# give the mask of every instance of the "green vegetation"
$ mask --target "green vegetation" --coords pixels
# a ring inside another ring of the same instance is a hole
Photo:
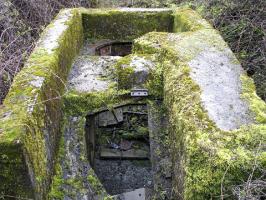
[[[23,183],[25,177],[20,177],[27,174],[24,166],[27,165],[32,172],[34,183],[35,194],[37,194],[36,198],[45,198],[48,191],[51,175],[53,171],[53,160],[55,157],[61,125],[61,102],[60,98],[64,91],[64,81],[68,74],[68,70],[71,65],[73,59],[80,47],[82,40],[82,29],[80,17],[78,12],[74,10],[63,10],[58,16],[55,21],[67,12],[71,13],[68,18],[67,28],[58,39],[56,47],[51,52],[47,52],[43,47],[45,40],[49,38],[49,30],[54,27],[51,25],[45,30],[40,42],[28,60],[25,67],[16,77],[7,97],[4,102],[4,108],[0,110],[1,121],[0,126],[1,131],[0,138],[0,145],[2,150],[2,146],[16,147],[19,151],[11,157],[7,157],[8,162],[13,162],[17,160],[18,169],[25,169],[22,171],[13,171],[17,168],[0,168],[0,174],[4,176],[17,176],[16,181],[22,184],[17,187],[30,187],[27,181]],[[11,190],[14,191],[14,196],[22,196],[27,191],[31,191],[30,188],[21,193],[21,190],[14,187],[14,180],[7,177],[2,177],[11,181],[0,185],[0,191],[5,194]],[[22,161],[22,150],[27,158],[25,165]],[[7,155],[6,150],[10,148],[5,148],[5,151],[0,150],[0,155]],[[50,138],[49,142],[44,139],[49,135]],[[7,190],[7,186],[12,188]]]
[[[248,72],[248,75],[252,77],[256,86],[256,92],[265,102],[266,98],[266,73],[265,66],[266,58],[264,54],[265,50],[265,46],[263,46],[265,39],[265,28],[263,25],[265,21],[265,11],[262,9],[266,7],[266,1],[262,0],[233,0],[229,1],[223,0],[208,0],[204,1],[194,0],[182,0],[180,2],[182,6],[188,7],[194,9],[201,14],[204,18],[208,19],[211,23],[221,34],[225,41],[226,41],[241,63],[243,68]]]
[[[219,50],[224,50],[227,46],[218,33],[209,24],[193,11],[182,8],[172,12],[153,13],[125,12],[114,10],[95,10],[75,9],[61,12],[55,20],[45,31],[38,45],[30,57],[24,68],[16,77],[3,106],[0,110],[0,157],[5,166],[0,169],[0,178],[4,180],[5,184],[0,185],[0,192],[10,195],[25,197],[33,197],[32,190],[28,183],[27,168],[33,176],[36,199],[46,199],[50,189],[49,198],[62,199],[65,193],[61,186],[66,184],[78,189],[82,188],[82,181],[75,178],[64,181],[62,177],[63,170],[60,162],[64,153],[64,142],[61,136],[64,118],[68,116],[84,116],[88,113],[104,107],[111,109],[118,103],[131,103],[136,100],[127,97],[130,87],[130,78],[134,70],[129,66],[131,56],[124,57],[115,67],[114,76],[118,77],[118,85],[113,85],[107,91],[88,93],[78,93],[74,91],[65,92],[65,82],[73,59],[80,49],[83,39],[83,29],[85,38],[131,40],[148,33],[134,42],[133,55],[144,55],[156,64],[156,68],[150,70],[150,76],[145,85],[151,95],[152,99],[164,99],[164,106],[169,117],[169,136],[167,140],[170,144],[175,175],[173,189],[176,197],[187,199],[214,199],[223,196],[229,199],[233,197],[232,190],[249,178],[251,171],[254,179],[261,176],[260,168],[265,168],[266,161],[262,146],[266,136],[266,105],[255,93],[255,87],[253,81],[245,75],[241,76],[242,84],[242,97],[247,101],[254,116],[255,124],[248,126],[244,126],[237,130],[225,132],[219,129],[210,119],[206,111],[202,106],[200,88],[191,78],[188,63],[205,48],[214,47]],[[54,27],[54,24],[65,12],[71,13],[66,22],[67,28],[58,39],[56,47],[49,52],[44,47],[50,30]],[[96,176],[90,171],[86,178],[98,195],[103,193],[103,188]],[[147,129],[140,127],[138,131],[141,135],[147,135]],[[179,40],[172,41],[173,33],[164,33],[173,31]],[[215,9],[211,11],[219,16],[220,10]],[[238,62],[232,55],[232,62]],[[243,51],[241,55],[247,55]],[[112,197],[103,197],[107,199]]]
[[[172,45],[171,37],[163,33],[150,33],[141,38],[136,40],[134,49],[136,53],[159,53],[161,58],[162,71],[164,79],[164,102],[169,118],[170,125],[169,129],[171,148],[171,154],[174,164],[173,169],[175,173],[173,189],[177,198],[192,199],[214,199],[223,196],[230,200],[234,198],[232,193],[233,189],[247,180],[253,171],[253,179],[260,178],[263,173],[259,170],[265,168],[265,154],[262,148],[262,144],[266,137],[265,116],[265,103],[256,96],[254,85],[250,78],[245,75],[242,76],[243,86],[243,98],[246,99],[255,115],[256,124],[249,126],[244,126],[237,130],[225,132],[221,130],[210,120],[208,115],[202,106],[200,95],[202,94],[199,87],[191,78],[188,62],[196,56],[200,52],[204,50],[204,45],[209,47],[213,46],[221,50],[225,49],[226,45],[216,31],[210,30],[208,26],[201,27],[196,24],[192,24],[191,19],[199,19],[194,12],[184,9],[177,15],[182,15],[183,27],[180,31],[192,31],[187,29],[197,27],[194,32],[186,32],[178,34],[178,40],[176,44]],[[232,58],[232,63],[237,62],[235,58]],[[157,48],[160,43],[161,49]],[[194,48],[190,48],[192,43]],[[198,20],[192,20],[198,23]],[[180,16],[176,19],[180,20]]]
[[[93,189],[94,192],[95,190],[96,195],[107,196],[106,192],[103,186],[100,181],[97,177],[96,174],[95,174],[93,169],[90,169],[88,173],[87,179],[88,181],[91,185]]]
[[[84,38],[107,39],[122,40],[129,41],[134,39],[144,34],[152,31],[165,32],[171,32],[172,30],[173,19],[171,15],[169,15],[171,11],[155,13],[143,12],[145,13],[135,12],[124,12],[117,10],[85,10],[85,8],[82,12],[82,16],[84,29]]]

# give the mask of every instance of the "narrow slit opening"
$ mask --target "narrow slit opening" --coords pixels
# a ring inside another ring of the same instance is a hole
[[[121,57],[131,54],[132,50],[132,42],[124,42],[112,41],[114,42],[109,42],[98,46],[95,50],[95,54],[99,56],[123,56]]]

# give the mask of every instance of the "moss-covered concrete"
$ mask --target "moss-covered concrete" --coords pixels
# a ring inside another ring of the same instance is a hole
[[[266,139],[266,104],[256,96],[254,84],[242,71],[236,79],[241,92],[240,98],[247,106],[252,119],[249,123],[244,123],[239,127],[228,130],[221,128],[211,115],[202,98],[205,89],[195,78],[193,69],[195,62],[201,62],[200,58],[204,58],[203,53],[210,49],[212,54],[220,52],[225,56],[230,64],[239,67],[239,63],[219,34],[206,21],[202,19],[193,11],[186,9],[169,10],[160,12],[149,10],[98,10],[82,9],[63,10],[46,30],[23,70],[18,74],[4,103],[0,110],[0,178],[6,183],[0,185],[0,194],[47,200],[52,176],[56,170],[50,194],[50,199],[62,199],[66,192],[60,187],[65,183],[62,179],[62,167],[60,163],[64,142],[62,142],[58,158],[57,153],[63,125],[63,113],[67,116],[85,116],[89,113],[104,107],[111,109],[117,104],[135,102],[140,100],[129,97],[131,86],[127,85],[127,81],[132,75],[134,70],[130,64],[134,56],[142,56],[155,63],[155,67],[149,71],[149,77],[142,86],[149,90],[151,100],[164,98],[164,104],[169,120],[168,130],[173,164],[173,188],[175,199],[219,199],[223,197],[229,199],[233,198],[232,190],[238,185],[244,183],[252,173],[254,178],[261,176],[259,168],[265,168],[265,152],[262,146]],[[114,73],[111,78],[118,80],[119,85],[111,85],[107,90],[96,92],[88,92],[82,93],[72,90],[64,93],[66,86],[65,82],[73,59],[79,50],[83,39],[83,27],[85,39],[96,39],[131,40],[148,33],[134,42],[133,55],[121,59],[114,69]],[[86,179],[98,191],[100,185],[93,173],[89,173]],[[71,180],[66,183],[72,187],[79,189],[81,184],[80,180]],[[28,182],[33,184],[32,188]]]
[[[16,76],[8,95],[5,100],[3,107],[0,111],[1,120],[0,125],[0,156],[5,158],[7,163],[14,163],[14,167],[0,168],[0,173],[6,181],[0,185],[0,193],[4,195],[10,195],[24,197],[32,197],[31,192],[31,188],[33,187],[36,199],[46,199],[46,195],[49,189],[50,181],[54,166],[53,165],[60,134],[61,114],[61,102],[60,98],[65,90],[65,82],[72,60],[79,50],[83,40],[81,18],[79,14],[76,10],[62,10],[56,18],[45,30],[41,38],[22,71]],[[27,172],[28,170],[33,186],[23,179],[28,179]],[[53,31],[55,26],[58,27],[57,31]]]
[[[56,162],[56,169],[55,174],[53,178],[51,189],[49,195],[49,199],[54,199],[58,200],[67,198],[76,199],[82,199],[85,195],[90,199],[94,199],[97,197],[102,197],[98,199],[103,199],[108,196],[105,190],[95,174],[89,163],[87,159],[86,144],[86,136],[85,129],[86,121],[85,117],[72,117],[66,115],[64,118],[64,124],[62,129],[63,133],[60,143],[59,153]]]
[[[137,86],[149,89],[149,98],[158,98],[158,96],[162,96],[162,78],[159,74],[160,70],[156,69],[161,67],[160,66],[156,67],[157,61],[154,56],[137,54],[134,54],[120,58],[116,63],[108,65],[110,73],[109,71],[108,77],[104,78],[111,81],[107,89],[103,89],[98,91],[91,89],[91,91],[88,90],[83,92],[71,87],[63,98],[64,100],[65,113],[69,115],[76,116],[85,116],[89,113],[96,111],[103,108],[112,109],[112,107],[121,104],[132,103],[137,102],[141,99],[137,98],[132,98],[130,95],[131,89]],[[92,63],[93,63],[93,60],[87,60]]]
[[[192,69],[190,63],[194,59],[204,51],[210,48],[214,48],[219,52],[225,52],[232,64],[237,64],[238,62],[231,52],[227,50],[227,45],[216,31],[211,29],[208,25],[200,25],[208,23],[202,20],[198,23],[199,16],[193,12],[188,10],[179,10],[175,23],[177,27],[180,23],[182,28],[174,30],[182,32],[176,34],[158,33],[150,33],[135,41],[134,50],[137,53],[156,53],[160,55],[164,80],[164,103],[167,108],[169,117],[169,127],[173,165],[173,190],[175,194],[175,199],[219,199],[223,197],[225,199],[234,199],[233,190],[238,185],[243,184],[253,174],[253,179],[259,178],[262,174],[259,168],[265,168],[265,151],[262,144],[266,142],[265,107],[265,103],[256,96],[254,84],[251,79],[242,72],[241,79],[241,97],[247,104],[254,121],[252,125],[245,125],[233,130],[225,131],[219,128],[215,121],[211,119],[202,101],[202,89],[198,83],[193,79],[191,73]]]
[[[134,39],[144,34],[152,31],[167,32],[171,32],[173,27],[173,18],[171,14],[173,12],[170,10],[159,12],[150,10],[139,12],[141,11],[124,11],[120,9],[85,9],[81,11],[82,15],[84,30],[84,38],[107,39],[122,40],[129,41]]]
[[[173,32],[178,32],[195,31],[201,29],[211,29],[212,27],[210,24],[194,11],[190,9],[182,8],[178,8],[173,12],[174,20]]]

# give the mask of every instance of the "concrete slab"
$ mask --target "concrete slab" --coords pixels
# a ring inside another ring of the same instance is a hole
[[[81,56],[76,59],[76,60],[73,65],[68,78],[68,87],[70,90],[74,90],[78,92],[90,92],[107,90],[111,83],[113,83],[110,76],[111,75],[112,67],[121,57],[115,56],[109,57],[111,56],[100,56],[102,57],[94,56]]]
[[[102,158],[111,159],[121,159],[119,158],[126,159],[148,159],[149,157],[149,152],[144,150],[138,149],[132,149],[125,151],[121,151],[117,149],[103,148],[102,148],[100,152],[100,157]]]
[[[223,51],[219,51],[214,48],[207,48],[188,63],[191,68],[191,76],[199,85],[202,91],[201,98],[204,106],[208,112],[209,116],[217,125],[221,129],[226,131],[236,129],[245,124],[253,123],[252,117],[247,103],[241,98],[241,82],[240,78],[244,71],[238,63],[234,63],[232,59],[232,52],[228,49],[224,49]]]

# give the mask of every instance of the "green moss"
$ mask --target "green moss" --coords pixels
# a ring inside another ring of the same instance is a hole
[[[153,31],[164,32],[162,31],[172,32],[173,17],[171,15],[171,11],[163,12],[124,12],[117,10],[91,10],[83,10],[82,15],[84,30],[85,38],[109,39],[122,40],[132,40],[146,33]]]
[[[64,199],[65,193],[62,187],[65,182],[64,181],[63,176],[63,172],[62,168],[60,164],[61,159],[64,158],[65,153],[64,149],[64,143],[63,136],[60,141],[59,150],[57,159],[55,159],[56,164],[55,167],[55,172],[53,177],[50,191],[48,195],[48,198],[51,199]]]
[[[221,180],[225,179],[223,183],[224,193],[230,195],[234,186],[241,184],[243,180],[247,180],[254,166],[255,158],[260,165],[264,165],[262,161],[256,158],[256,150],[258,156],[261,157],[263,151],[257,149],[260,144],[266,138],[265,126],[244,127],[239,130],[231,132],[224,132],[218,129],[209,119],[208,115],[202,107],[200,99],[200,91],[198,87],[192,80],[187,72],[186,65],[181,63],[172,63],[165,73],[165,103],[168,109],[171,127],[171,136],[173,156],[175,159],[174,163],[178,163],[175,169],[181,174],[185,174],[183,178],[183,184],[176,176],[174,189],[177,194],[183,192],[184,199],[209,199],[220,195]],[[256,169],[257,177],[260,176],[258,169]],[[174,69],[171,66],[179,66]],[[224,178],[225,170],[227,173]]]
[[[121,100],[120,95],[123,95],[124,93],[113,89],[109,89],[109,90],[101,92],[83,93],[78,93],[74,91],[71,92],[64,97],[65,112],[70,115],[75,116],[81,115],[84,116],[90,112],[92,112],[97,109],[104,108],[102,107],[108,108],[115,104],[120,102]]]
[[[97,111],[98,109],[103,108],[112,109],[113,106],[121,103],[125,104],[126,103],[132,103],[139,100],[130,97],[130,92],[135,82],[134,69],[131,65],[132,59],[136,56],[150,60],[152,60],[151,56],[143,55],[137,55],[133,54],[120,59],[114,66],[112,72],[108,78],[115,82],[114,84],[110,85],[108,89],[103,91],[93,92],[85,92],[69,91],[64,97],[64,102],[65,112],[70,115],[75,116],[80,115],[84,116],[91,112]],[[155,94],[155,93],[152,88],[150,93]],[[147,84],[148,89],[150,84]]]
[[[242,96],[245,100],[246,99],[250,106],[250,108],[254,114],[255,116],[256,121],[259,123],[266,123],[266,105],[264,101],[259,98],[256,94],[256,89],[253,80],[246,75],[244,75],[241,77],[242,85]]]
[[[190,9],[186,8],[177,8],[173,14],[174,18],[174,23],[173,32],[177,32],[196,31],[202,29],[212,29],[212,26],[205,20],[196,12]]]
[[[56,159],[56,165],[55,172],[51,186],[51,189],[49,195],[49,199],[63,199],[68,197],[76,198],[78,193],[83,194],[87,194],[87,188],[83,186],[87,181],[82,171],[77,171],[74,177],[72,176],[69,177],[64,174],[66,173],[71,174],[71,165],[70,158],[66,157],[71,149],[68,145],[69,145],[67,140],[69,136],[64,134],[68,134],[69,129],[72,129],[73,131],[78,137],[76,141],[79,145],[79,157],[77,157],[78,162],[89,162],[84,158],[86,157],[85,136],[85,127],[86,119],[83,117],[73,117],[65,115],[64,118],[64,125],[62,129],[63,133],[60,142],[60,146],[58,155]]]
[[[21,155],[22,148],[22,144],[17,141],[18,142],[1,144],[0,149],[1,155],[0,153],[1,166],[0,173],[1,171],[0,177],[1,183],[0,188],[3,193],[0,193],[0,198],[7,199],[9,198],[6,195],[16,196],[14,195],[20,194],[21,199],[22,198],[33,197],[33,191],[29,184],[31,184],[28,176],[27,175],[27,168],[22,153]],[[13,189],[15,188],[16,190]]]
[[[266,105],[256,96],[254,85],[250,79],[245,76],[242,77],[243,98],[246,99],[255,116],[257,124],[242,127],[238,130],[225,132],[218,129],[208,116],[201,103],[201,92],[199,87],[190,77],[190,69],[187,63],[206,48],[215,48],[223,51],[227,46],[217,32],[211,28],[209,24],[192,11],[179,8],[172,16],[171,12],[155,13],[122,12],[115,10],[81,10],[82,19],[86,38],[103,38],[125,40],[131,40],[145,33],[152,31],[171,31],[174,19],[174,32],[181,32],[174,35],[167,33],[150,33],[136,40],[134,44],[134,51],[135,55],[144,54],[154,54],[157,69],[151,70],[151,76],[145,85],[149,90],[150,94],[158,98],[164,98],[164,103],[169,119],[169,137],[172,159],[174,164],[173,169],[176,175],[173,179],[173,190],[177,198],[188,199],[212,199],[221,196],[221,184],[224,194],[232,195],[231,189],[247,180],[252,169],[254,178],[260,177],[259,167],[265,168],[265,153],[261,147],[266,138]],[[11,194],[15,196],[31,197],[31,190],[24,181],[27,180],[25,163],[21,151],[25,153],[27,166],[33,172],[35,183],[35,193],[37,198],[46,199],[54,168],[53,162],[56,154],[62,123],[62,103],[60,97],[64,95],[64,110],[67,115],[84,116],[88,113],[104,107],[111,109],[116,104],[135,101],[127,96],[130,88],[127,81],[134,71],[131,67],[122,67],[129,64],[130,56],[123,58],[116,68],[114,75],[118,77],[119,87],[112,87],[105,91],[89,93],[78,93],[74,91],[64,94],[65,82],[71,62],[78,51],[82,41],[82,31],[81,18],[75,9],[74,16],[65,24],[69,26],[58,41],[59,46],[50,53],[46,52],[41,45],[36,48],[28,61],[26,66],[17,76],[0,112],[0,158],[5,162],[4,167],[0,169],[0,178],[5,180],[5,184],[0,186],[0,192]],[[82,182],[78,179],[71,179],[66,181],[62,180],[62,166],[57,163],[49,198],[62,199],[65,191],[61,188],[62,184],[68,184],[80,190]],[[103,194],[103,188],[96,176],[90,171],[87,179],[93,186],[97,194]],[[45,81],[40,88],[32,84],[36,79]],[[45,142],[46,133],[50,139],[49,143]],[[58,157],[63,154],[61,145]],[[47,148],[52,152],[49,159]],[[236,58],[232,58],[232,62],[236,62]]]
[[[90,185],[92,186],[94,192],[95,190],[96,194],[97,195],[106,196],[107,194],[103,186],[100,181],[97,177],[93,170],[94,169],[90,169],[88,173],[87,179]]]
[[[133,131],[119,131],[117,132],[121,135],[120,137],[124,139],[130,139],[128,140],[135,139],[139,139],[148,138],[149,136],[149,131],[147,127],[139,126],[135,128],[137,129],[132,132]]]
[[[134,82],[133,78],[134,71],[133,67],[130,66],[131,61],[132,57],[131,55],[129,56],[127,56],[119,60],[115,66],[115,70],[114,75],[115,76],[117,80],[117,84],[119,89],[124,89],[126,90],[131,89]]]
[[[207,29],[202,29],[192,32],[188,27],[188,32],[180,33],[172,37],[171,34],[159,33],[150,33],[135,41],[134,53],[155,53],[162,68],[163,82],[164,86],[163,90],[164,102],[169,118],[169,139],[171,146],[171,155],[174,164],[173,169],[176,175],[173,181],[173,188],[176,198],[187,199],[212,199],[221,196],[221,184],[223,187],[223,193],[229,195],[228,199],[233,198],[232,191],[234,187],[243,183],[248,179],[251,172],[255,169],[253,179],[259,178],[261,175],[259,168],[265,168],[265,163],[264,152],[261,146],[266,137],[265,124],[265,103],[260,100],[256,95],[254,86],[250,79],[245,76],[242,77],[243,88],[243,97],[249,102],[251,110],[255,113],[257,121],[262,125],[244,126],[238,130],[225,132],[220,130],[209,118],[208,114],[202,106],[200,95],[201,93],[199,86],[190,78],[190,69],[188,62],[204,50],[204,46],[207,48],[213,47],[222,51],[228,47],[215,30]],[[232,57],[232,62],[236,62],[236,58]],[[173,38],[177,38],[176,43]]]
[[[47,39],[47,35],[48,31],[45,31],[38,45],[33,52],[23,69],[15,78],[9,93],[4,102],[4,109],[0,110],[1,121],[0,125],[2,132],[1,137],[0,146],[6,143],[14,143],[18,138],[21,142],[23,151],[27,157],[26,163],[28,167],[32,172],[35,185],[34,186],[36,198],[46,198],[53,169],[53,160],[58,142],[61,120],[61,104],[60,97],[63,93],[64,89],[64,82],[67,76],[69,68],[74,57],[78,51],[82,41],[82,32],[81,19],[77,11],[70,11],[73,15],[69,17],[68,28],[62,34],[58,40],[58,46],[50,52],[46,52],[43,48],[43,40]],[[20,190],[14,187],[10,188],[16,196],[20,196]],[[46,134],[50,135],[50,139],[49,143],[45,141]],[[51,153],[49,160],[47,147]],[[7,190],[0,188],[0,191],[5,193]],[[22,152],[18,152],[18,157],[22,155]],[[5,187],[10,184],[7,182],[4,185]],[[20,182],[17,179],[11,182]],[[56,19],[60,18],[61,12]],[[13,169],[10,167],[10,174]],[[0,156],[4,153],[0,151]]]

